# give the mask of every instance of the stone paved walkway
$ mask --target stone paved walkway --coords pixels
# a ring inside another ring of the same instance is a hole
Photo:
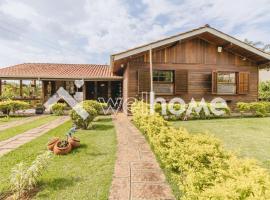
[[[153,153],[152,152],[150,147],[144,137],[140,132],[129,120],[123,113],[115,115],[113,120],[116,128],[118,144],[117,157],[113,178],[112,187],[111,185],[109,200],[170,200],[175,199],[168,184],[165,179],[165,176],[159,166]]]
[[[24,119],[20,119],[13,121],[9,122],[5,122],[1,124],[0,125],[0,131],[2,131],[6,129],[21,125],[25,123],[27,123],[43,117],[45,116],[43,115],[38,115],[40,116],[35,116],[27,117]]]
[[[70,119],[68,116],[62,116],[64,117],[60,117],[55,120],[42,125],[36,128],[32,129],[8,139],[0,142],[0,157],[9,152],[21,146],[26,143],[27,143],[36,138],[44,134],[50,130],[57,127],[58,126],[67,121]]]

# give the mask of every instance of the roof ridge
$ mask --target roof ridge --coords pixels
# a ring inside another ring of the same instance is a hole
[[[26,62],[24,63],[16,64],[16,65],[29,64],[35,64],[50,65],[87,65],[102,66],[111,66],[108,64],[98,64],[92,63],[94,64],[90,63],[92,64],[88,63],[55,63],[57,62],[53,63],[48,63],[44,62],[46,63],[36,62]],[[15,65],[11,65],[14,66],[15,66]]]

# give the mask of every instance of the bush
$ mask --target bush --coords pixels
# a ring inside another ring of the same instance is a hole
[[[29,108],[29,104],[25,102],[21,101],[13,100],[4,100],[6,101],[1,101],[0,104],[0,111],[4,113],[5,114],[10,115],[11,112],[15,113],[16,111],[20,110],[24,110],[28,108]]]
[[[40,155],[33,161],[32,165],[28,168],[22,163],[17,164],[12,170],[10,178],[10,181],[11,187],[14,193],[13,198],[16,199],[22,199],[24,195],[35,187],[38,181],[38,178],[41,176],[43,171],[45,170],[48,165],[49,161],[51,157],[51,153],[48,151]]]
[[[64,103],[56,103],[52,105],[51,110],[53,114],[59,116],[64,115],[64,109],[68,106]]]
[[[249,103],[239,102],[237,104],[237,109],[242,113],[251,113],[255,116],[260,117],[264,117],[268,114],[266,113],[270,113],[270,102],[253,102]]]
[[[269,102],[270,98],[270,81],[266,81],[264,82],[260,82],[259,87],[259,98],[263,100],[268,100]]]
[[[70,116],[73,122],[78,128],[87,129],[90,127],[91,123],[94,119],[99,113],[102,108],[101,106],[102,106],[99,102],[91,100],[87,100],[78,104],[77,106],[82,106],[89,115],[88,116],[86,119],[84,119],[74,110],[76,109],[72,109],[70,113]]]
[[[267,170],[260,167],[255,161],[237,158],[234,154],[225,150],[219,140],[209,135],[203,134],[192,135],[182,128],[177,129],[172,127],[158,114],[149,114],[149,105],[142,102],[135,102],[132,106],[133,121],[146,136],[159,159],[163,168],[168,172],[171,180],[178,185],[181,195],[181,199],[199,199],[255,199],[270,199],[270,177]]]

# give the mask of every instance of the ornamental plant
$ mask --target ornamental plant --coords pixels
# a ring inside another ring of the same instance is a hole
[[[56,103],[51,106],[51,110],[53,114],[59,116],[64,115],[64,111],[67,106],[65,103]]]
[[[51,152],[47,151],[46,152],[38,156],[37,157],[32,163],[30,167],[28,167],[22,162],[13,167],[11,171],[10,182],[10,186],[12,189],[14,193],[13,195],[13,199],[23,199],[24,196],[36,186],[40,177],[44,171],[47,167],[51,158]]]
[[[254,115],[255,116],[259,117],[263,117],[267,116],[268,113],[270,113],[270,102],[254,102],[248,103],[242,102],[238,102],[237,104],[237,108],[242,114],[245,113],[250,113]]]
[[[214,199],[218,200],[225,199],[253,199],[257,200],[262,199],[270,199],[270,176],[268,171],[262,167],[254,160],[239,158],[234,154],[224,149],[222,143],[216,138],[207,134],[190,134],[185,128],[175,128],[170,126],[168,122],[163,119],[158,113],[150,114],[149,105],[142,102],[135,102],[132,106],[133,121],[136,125],[145,135],[151,145],[154,152],[160,161],[162,168],[166,169],[167,174],[173,183],[178,186],[182,196],[177,197],[186,200],[194,199],[195,200],[203,200]]]
[[[9,113],[14,113],[19,110],[24,110],[30,107],[29,104],[23,101],[13,100],[4,100],[6,101],[1,101],[0,104],[0,111],[9,116],[11,114]]]
[[[85,119],[84,119],[77,113],[75,109],[72,109],[70,113],[70,115],[71,119],[76,126],[78,128],[87,129],[91,127],[91,123],[99,113],[99,112],[102,108],[97,101],[90,100],[86,100],[78,104],[77,106],[81,106],[88,114],[88,117]]]

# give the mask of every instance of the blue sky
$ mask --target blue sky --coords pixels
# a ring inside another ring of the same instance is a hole
[[[172,0],[137,0],[135,1],[127,0],[18,0],[0,0],[0,67],[26,62],[45,62],[68,63],[95,63],[100,64],[109,63],[109,55],[114,53],[191,29],[208,24],[224,32],[232,35],[242,40],[246,38],[255,41],[261,41],[265,43],[270,43],[270,5],[269,0],[211,0],[207,1],[191,0],[184,1]]]

